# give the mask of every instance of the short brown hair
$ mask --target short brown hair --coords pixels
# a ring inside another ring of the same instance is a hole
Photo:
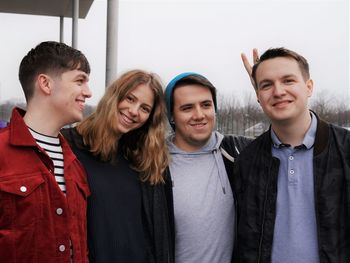
[[[273,48],[269,49],[263,53],[256,64],[254,64],[252,71],[252,76],[254,80],[255,84],[255,89],[258,89],[257,85],[256,74],[257,69],[262,62],[267,60],[279,57],[284,57],[294,59],[298,64],[301,71],[303,77],[306,82],[310,77],[309,69],[309,65],[306,59],[302,56],[295,52],[285,48],[281,47],[279,48]]]
[[[90,74],[90,66],[88,61],[83,53],[63,43],[52,41],[47,41],[39,44],[34,48],[30,50],[20,63],[19,72],[19,78],[27,103],[32,98],[34,91],[34,80],[37,75],[44,73],[48,74],[49,73],[59,75],[67,71],[77,69],[83,71],[88,74]]]

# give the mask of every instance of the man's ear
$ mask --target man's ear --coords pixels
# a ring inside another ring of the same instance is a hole
[[[306,83],[307,87],[308,98],[309,96],[310,98],[313,92],[313,81],[312,79],[308,79]]]
[[[39,74],[37,78],[37,82],[39,90],[44,94],[46,95],[50,95],[51,94],[52,84],[52,80],[48,75],[44,74]]]

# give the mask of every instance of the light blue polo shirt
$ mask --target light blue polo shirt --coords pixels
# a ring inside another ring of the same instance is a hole
[[[317,117],[311,112],[312,119],[310,127],[305,136],[302,144],[293,148],[289,145],[283,144],[277,137],[271,128],[272,148],[272,155],[280,160],[280,164],[278,178],[278,183],[276,215],[272,253],[272,263],[319,263],[318,244],[316,218],[315,210],[314,191],[313,158],[313,149],[317,127]]]

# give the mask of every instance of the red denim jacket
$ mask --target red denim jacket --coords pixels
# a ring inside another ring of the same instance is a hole
[[[62,192],[55,180],[53,172],[54,168],[53,163],[46,153],[36,143],[25,124],[22,118],[25,112],[19,109],[13,109],[11,121],[8,127],[0,130],[0,262],[5,263],[70,263],[70,241],[72,242],[74,263],[88,263],[87,250],[86,211],[86,204],[87,198],[90,193],[88,187],[84,169],[60,134],[59,136],[64,156],[64,173],[66,184],[66,197]]]

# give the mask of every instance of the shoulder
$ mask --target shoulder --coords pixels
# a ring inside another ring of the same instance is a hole
[[[74,133],[75,133],[75,128],[64,128],[60,130],[60,132],[64,137],[67,141],[72,141]]]
[[[334,139],[336,139],[340,145],[348,147],[350,146],[349,141],[350,143],[350,131],[344,128],[333,124],[329,124],[330,130],[331,130],[334,137]]]
[[[9,138],[9,127],[4,127],[6,128],[1,128],[0,131],[0,143],[3,142],[7,142]]]
[[[77,131],[76,128],[62,128],[60,132],[64,137],[71,147],[77,146],[77,147],[81,149],[85,148],[84,145],[82,137]]]
[[[318,129],[316,134],[314,154],[315,156],[319,156],[321,153],[328,152],[332,154],[346,154],[350,159],[350,131],[346,129],[330,123],[323,122],[323,129]]]
[[[270,131],[268,130],[259,136],[255,139],[251,141],[250,142],[242,151],[240,155],[240,159],[247,157],[251,160],[251,156],[257,154],[261,154],[261,152],[269,152],[271,148],[271,144]]]
[[[316,136],[316,140],[320,140],[328,141],[329,137],[331,138],[329,139],[335,139],[340,142],[344,142],[344,143],[348,141],[350,137],[350,130],[344,128],[334,124],[330,123],[318,118],[317,131]]]
[[[335,130],[333,131],[340,135],[341,134],[345,136],[349,136],[350,134],[350,130],[347,129],[330,123],[331,124],[328,124],[331,130]]]
[[[8,161],[7,158],[11,157],[13,152],[16,152],[17,148],[11,147],[9,141],[9,129],[7,128],[2,128],[4,129],[0,129],[0,153],[1,151],[0,158],[0,178],[3,174],[3,170],[7,165]]]
[[[239,154],[249,143],[253,141],[253,139],[248,137],[231,135],[225,135],[221,143],[221,147],[225,150],[230,152],[233,153]]]

